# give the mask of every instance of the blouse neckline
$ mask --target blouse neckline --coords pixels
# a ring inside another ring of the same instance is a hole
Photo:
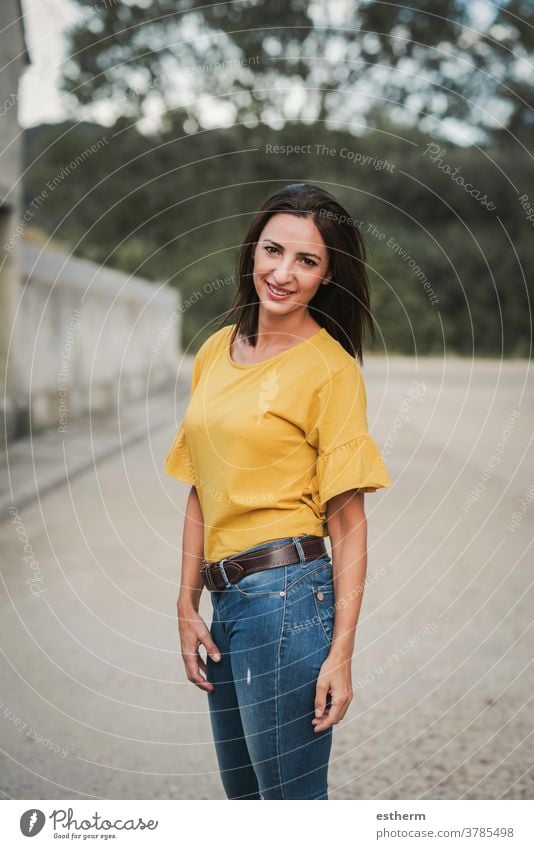
[[[309,337],[294,345],[289,348],[263,360],[253,363],[237,363],[232,359],[230,346],[231,332],[228,337],[225,346],[226,350],[226,356],[228,361],[232,367],[242,369],[248,369],[262,366],[268,363],[270,363],[287,354],[318,337],[321,333],[326,332],[326,328],[322,327]],[[233,325],[229,327],[233,331]]]

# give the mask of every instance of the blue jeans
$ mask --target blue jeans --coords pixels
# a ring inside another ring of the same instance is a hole
[[[328,799],[327,773],[332,741],[332,727],[320,732],[313,731],[315,692],[319,669],[330,651],[334,622],[334,598],[331,557],[327,554],[306,563],[301,552],[300,559],[290,565],[264,570],[245,577],[238,583],[210,593],[213,609],[212,636],[222,655],[219,663],[207,658],[207,679],[215,685],[208,697],[211,724],[222,782],[228,799]],[[304,537],[287,537],[248,548],[247,552],[290,541],[298,542]]]

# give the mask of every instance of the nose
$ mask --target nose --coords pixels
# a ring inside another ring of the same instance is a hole
[[[290,262],[287,260],[281,261],[279,265],[275,268],[273,273],[274,279],[276,284],[283,285],[288,283],[292,278],[292,274]]]

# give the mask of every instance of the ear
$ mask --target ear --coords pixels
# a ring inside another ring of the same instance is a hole
[[[333,272],[329,274],[327,274],[321,281],[321,285],[326,285],[332,281]]]

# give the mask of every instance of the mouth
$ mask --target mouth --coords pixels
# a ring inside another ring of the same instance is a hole
[[[284,300],[296,293],[292,290],[282,289],[274,286],[274,285],[267,282],[266,283],[267,288],[272,298],[276,300]]]

